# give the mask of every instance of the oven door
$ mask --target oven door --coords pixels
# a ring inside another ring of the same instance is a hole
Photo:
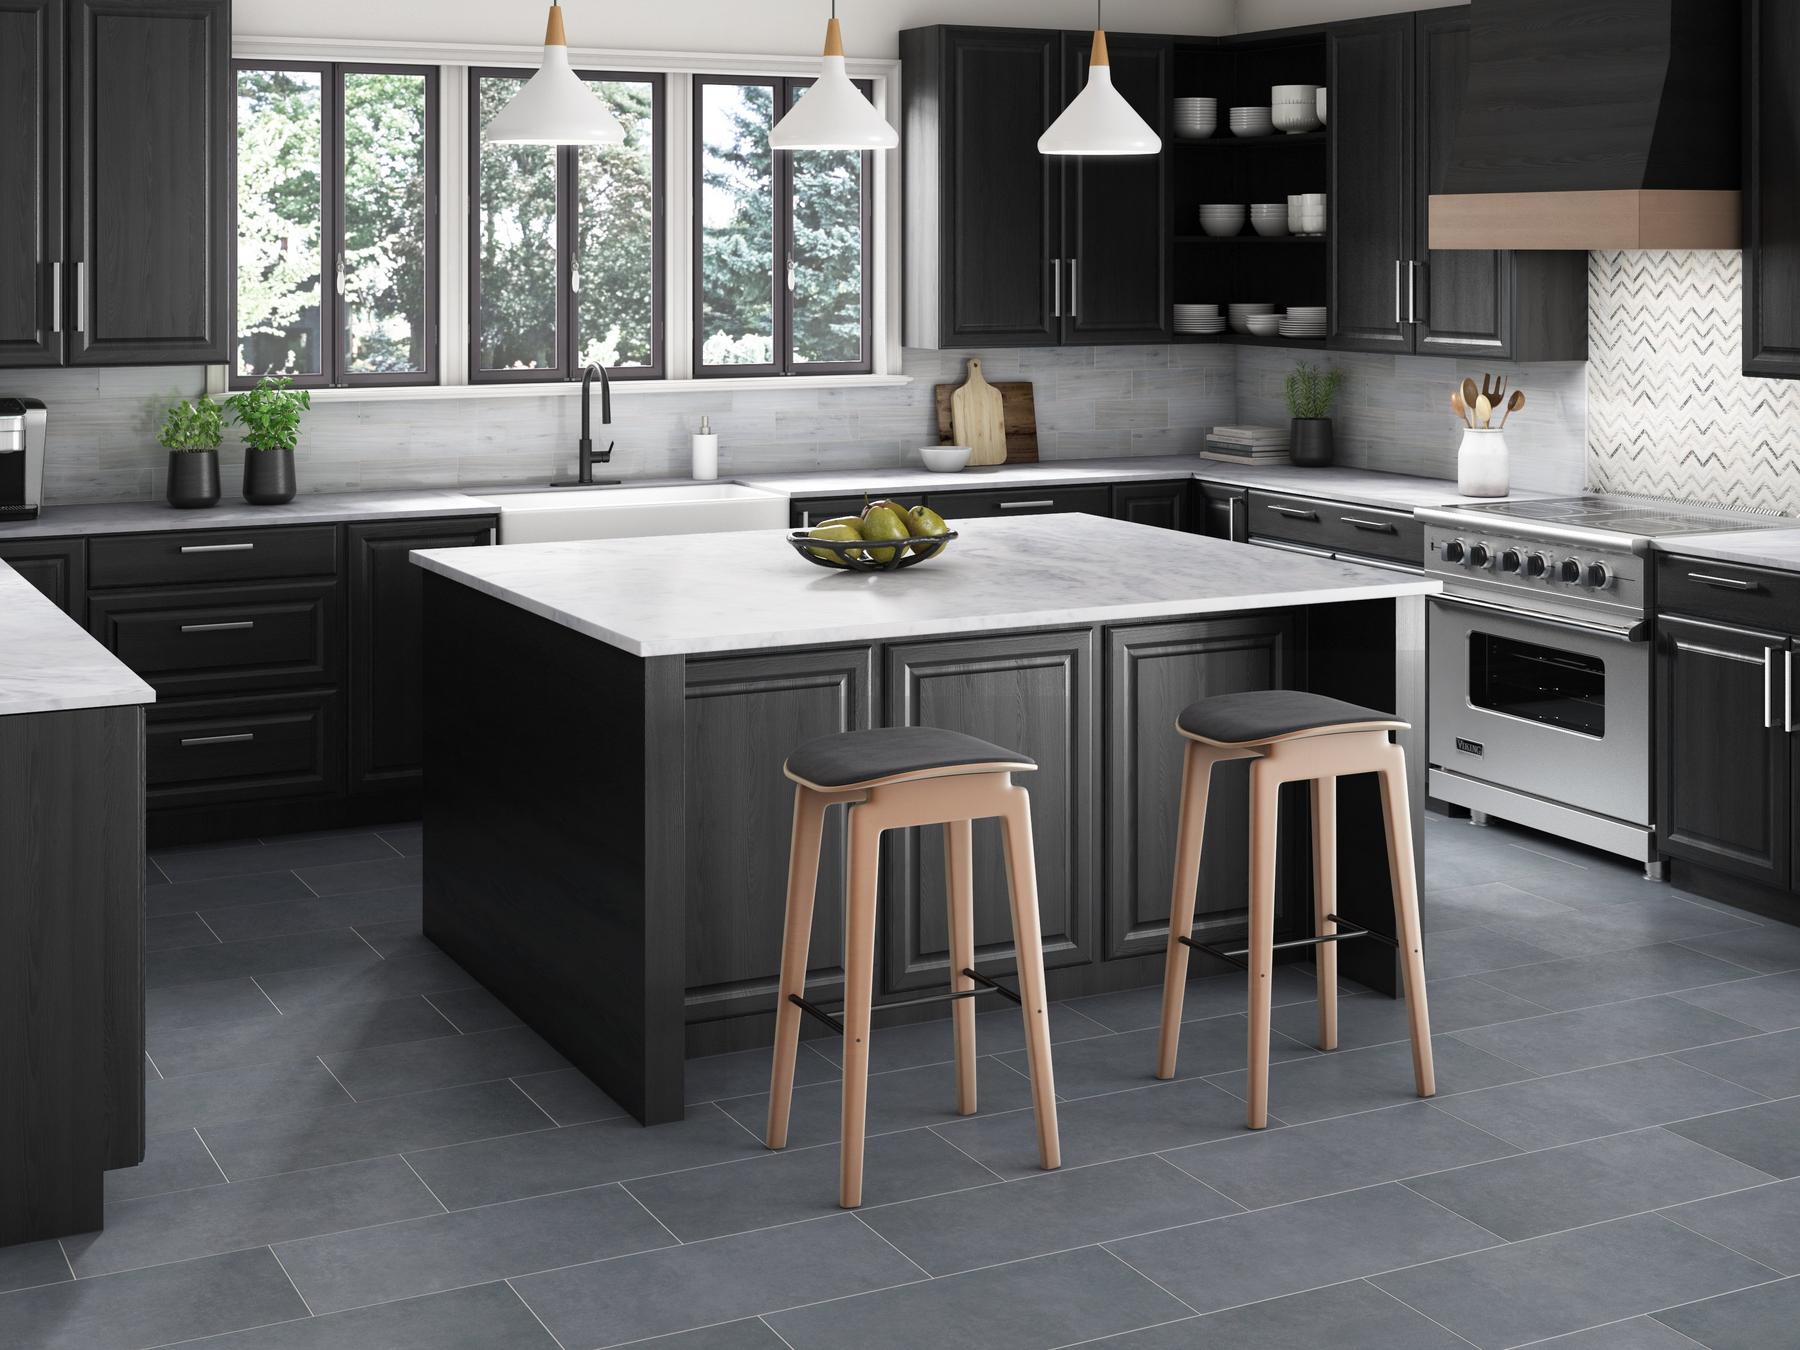
[[[1526,612],[1451,595],[1432,597],[1429,614],[1429,754],[1434,767],[1482,782],[1637,825],[1650,824],[1650,647],[1642,631]]]

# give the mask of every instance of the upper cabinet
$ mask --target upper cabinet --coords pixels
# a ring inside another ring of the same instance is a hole
[[[0,173],[9,187],[0,212],[0,365],[186,364],[226,361],[229,329],[228,257],[231,214],[228,138],[230,119],[230,0],[0,0],[0,101],[8,133],[0,147]]]
[[[1746,375],[1800,378],[1800,88],[1792,74],[1800,50],[1800,7],[1787,0],[1750,0],[1746,7],[1744,216],[1743,229],[1743,368]]]

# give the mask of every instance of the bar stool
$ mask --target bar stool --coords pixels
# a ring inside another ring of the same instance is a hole
[[[817,1016],[843,1035],[840,1206],[855,1209],[861,1202],[879,851],[883,831],[941,823],[946,829],[951,991],[909,1003],[953,1000],[958,1109],[965,1116],[976,1111],[975,995],[995,991],[1021,1004],[1042,1168],[1060,1167],[1029,798],[1010,776],[1038,768],[1030,758],[971,736],[934,727],[858,730],[809,741],[791,754],[783,770],[796,789],[766,1145],[775,1150],[786,1146],[801,1013]],[[804,988],[825,808],[841,802],[849,807],[844,976],[845,1002],[840,1017],[807,1001]],[[974,970],[972,821],[987,816],[1002,819],[1020,991],[1016,994]]]
[[[1222,695],[1191,704],[1177,718],[1177,729],[1187,740],[1157,1076],[1169,1080],[1175,1071],[1189,947],[1247,966],[1249,973],[1248,1127],[1261,1130],[1267,1122],[1273,951],[1279,947],[1316,946],[1320,1049],[1337,1047],[1336,941],[1367,936],[1399,948],[1408,1007],[1416,1088],[1422,1098],[1436,1094],[1403,750],[1388,735],[1410,725],[1378,711],[1302,691],[1275,690]],[[1216,763],[1250,758],[1249,940],[1247,948],[1228,952],[1191,938],[1210,777]],[[1379,774],[1398,941],[1342,919],[1334,913],[1337,890],[1337,777],[1365,773]],[[1279,787],[1293,781],[1310,781],[1313,833],[1315,935],[1282,944],[1273,943]]]

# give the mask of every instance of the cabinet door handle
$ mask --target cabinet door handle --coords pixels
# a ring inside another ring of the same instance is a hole
[[[1071,318],[1078,318],[1078,259],[1071,257],[1069,261],[1069,313]]]
[[[1416,270],[1418,266],[1417,261],[1407,261],[1407,322],[1416,324]]]
[[[255,733],[241,733],[188,737],[181,738],[180,745],[184,747],[231,743],[240,743],[254,741]]]
[[[1348,516],[1340,516],[1341,523],[1349,524],[1358,529],[1392,535],[1398,534],[1398,527],[1390,522],[1366,519]]]
[[[1315,511],[1267,503],[1266,510],[1288,517],[1316,522],[1319,518]]]
[[[52,308],[51,332],[60,334],[62,330],[63,314],[62,285],[62,265],[60,261],[54,261],[50,263],[51,273],[51,292]]]
[[[1689,579],[1708,586],[1743,591],[1752,591],[1759,588],[1756,582],[1742,579],[1689,572]]]
[[[253,629],[256,623],[252,619],[251,620],[233,621],[198,623],[181,625],[179,632],[190,633]]]
[[[85,260],[78,260],[75,265],[76,271],[75,329],[77,333],[86,335],[86,293]]]
[[[1061,318],[1062,293],[1061,274],[1061,259],[1051,259],[1050,264],[1053,286],[1053,297],[1052,318]]]
[[[181,546],[179,551],[183,554],[241,551],[248,551],[253,550],[255,546],[254,542],[236,542],[219,544]]]
[[[1397,327],[1403,322],[1401,304],[1401,272],[1403,264],[1401,260],[1396,260],[1394,266],[1394,321]]]
[[[1764,721],[1765,729],[1772,729],[1774,725],[1772,701],[1772,669],[1774,648],[1765,647],[1763,651],[1762,666],[1764,702]]]
[[[1784,729],[1790,734],[1795,731],[1793,716],[1793,652],[1791,648],[1785,652],[1784,693]]]
[[[1055,505],[1054,499],[1035,499],[1031,500],[1004,501],[997,504],[999,510],[1010,510],[1051,507]]]

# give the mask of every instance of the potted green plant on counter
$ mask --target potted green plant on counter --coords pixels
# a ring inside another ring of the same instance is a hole
[[[221,407],[209,397],[201,395],[196,401],[178,403],[168,410],[157,441],[169,451],[166,494],[169,505],[181,509],[206,508],[217,504],[221,494],[217,451],[222,438],[223,420]]]
[[[1293,464],[1308,467],[1323,467],[1332,464],[1334,456],[1334,433],[1330,414],[1343,379],[1341,370],[1322,371],[1307,363],[1300,363],[1285,379],[1285,396],[1291,418],[1290,459]]]
[[[226,400],[234,421],[242,426],[246,449],[243,486],[244,501],[258,505],[274,505],[289,502],[296,493],[294,458],[302,413],[310,408],[310,393],[292,389],[290,376],[265,376],[254,389],[233,395]]]

